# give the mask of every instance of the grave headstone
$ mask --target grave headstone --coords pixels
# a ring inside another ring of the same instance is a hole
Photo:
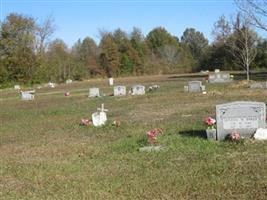
[[[131,90],[131,94],[134,95],[144,95],[145,93],[145,86],[141,85],[135,85],[133,86],[132,86]]]
[[[205,90],[205,86],[203,86],[201,81],[189,81],[188,86],[188,93],[189,92],[201,92]],[[186,91],[187,87],[184,87],[184,91],[185,89]]]
[[[66,82],[66,84],[69,84],[73,82],[71,79],[67,79]]]
[[[217,71],[217,72],[210,74],[209,73],[209,77],[208,79],[210,83],[227,83],[232,81],[232,79],[229,73]]]
[[[220,71],[220,69],[215,69],[214,71],[215,73],[219,73]]]
[[[217,140],[225,140],[226,136],[236,131],[240,133],[241,137],[251,137],[255,133],[258,128],[265,128],[266,112],[266,108],[265,103],[261,102],[254,102],[239,101],[218,105],[216,107],[217,133]]]
[[[104,108],[104,103],[103,105],[102,103],[101,108],[96,109],[99,111],[92,114],[92,119],[93,125],[97,127],[100,126],[104,125],[105,124],[107,120],[107,116],[106,113],[108,110]]]
[[[251,90],[252,89],[260,89],[264,88],[264,85],[261,83],[257,82],[250,85]]]
[[[113,78],[111,78],[113,77],[109,78],[109,85],[112,86],[113,86],[114,82]]]
[[[34,100],[34,91],[21,91],[21,100]]]
[[[114,96],[125,96],[126,94],[126,87],[124,86],[116,86],[113,88],[114,92]]]
[[[20,85],[14,85],[14,89],[16,90],[20,90],[20,88],[21,90]]]
[[[48,87],[52,88],[56,88],[55,87],[56,84],[52,82],[49,82],[48,85]]]
[[[99,88],[90,88],[89,91],[89,97],[100,97],[100,93]]]

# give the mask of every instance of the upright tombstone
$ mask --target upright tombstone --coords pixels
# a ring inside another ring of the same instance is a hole
[[[113,78],[111,76],[109,79],[109,85],[112,86],[113,86],[114,82]]]
[[[48,85],[48,87],[52,88],[56,88],[55,87],[56,84],[52,82],[49,82]]]
[[[189,81],[187,86],[184,86],[184,91],[189,92],[200,92],[205,91],[205,86],[201,84],[203,83],[200,81]]]
[[[135,85],[131,87],[131,95],[144,95],[145,93],[145,86],[141,85]]]
[[[219,105],[216,106],[217,134],[217,140],[223,140],[230,134],[236,131],[236,132],[240,133],[241,137],[251,137],[255,133],[258,128],[265,128],[266,112],[266,108],[265,103],[261,102],[255,102],[238,101]]]
[[[30,100],[34,100],[34,91],[21,91],[21,100],[27,100],[25,101]]]
[[[213,73],[209,74],[209,82],[212,83],[227,83],[232,81],[230,74],[226,72],[215,71],[215,73]]]
[[[114,89],[114,96],[125,96],[126,94],[126,87],[124,86],[114,86],[113,91]]]
[[[89,91],[89,97],[100,97],[100,93],[99,88],[90,88]]]
[[[66,84],[69,84],[73,82],[71,79],[67,79],[66,82]]]
[[[14,89],[16,90],[20,90],[20,88],[21,90],[20,85],[14,85]]]
[[[104,108],[104,104],[101,104],[101,108],[96,109],[99,111],[92,114],[92,119],[93,125],[97,127],[100,126],[104,125],[106,123],[107,119],[106,111],[108,111],[108,110]]]

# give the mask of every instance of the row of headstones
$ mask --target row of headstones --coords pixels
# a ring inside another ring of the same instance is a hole
[[[141,85],[133,85],[129,91],[129,94],[134,95],[144,95],[145,93],[145,86]],[[125,96],[127,95],[127,91],[126,86],[114,86],[113,88],[113,92],[114,96]],[[89,97],[99,97],[101,96],[99,88],[90,88],[89,91]]]

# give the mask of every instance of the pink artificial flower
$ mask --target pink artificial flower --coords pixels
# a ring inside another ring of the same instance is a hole
[[[64,95],[66,96],[70,96],[70,92],[65,92]]]
[[[236,131],[233,132],[229,135],[231,136],[229,136],[232,141],[236,141],[240,140],[241,136],[239,135],[241,134]]]
[[[154,144],[156,143],[157,137],[158,135],[163,134],[163,130],[160,128],[157,128],[153,129],[149,131],[146,133],[148,137],[148,141],[150,144]]]
[[[205,123],[209,126],[213,126],[216,122],[216,120],[210,117],[206,117],[204,120]]]
[[[92,120],[86,119],[81,119],[80,125],[83,126],[87,126],[92,125]]]

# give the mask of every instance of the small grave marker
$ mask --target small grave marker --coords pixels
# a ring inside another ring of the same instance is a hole
[[[90,88],[89,91],[89,97],[100,97],[100,93],[99,88]]]
[[[114,82],[113,78],[111,78],[113,77],[109,78],[109,85],[112,86],[113,86]]]
[[[21,90],[20,85],[14,85],[14,89],[16,90],[20,90],[20,88]]]
[[[114,96],[125,96],[126,94],[126,87],[124,86],[114,86],[113,91],[114,89]]]
[[[69,84],[73,82],[71,79],[67,79],[66,82],[66,84]]]
[[[189,92],[201,92],[205,91],[205,86],[201,84],[203,83],[200,81],[189,81],[188,84],[188,86],[184,86],[184,91]]]
[[[217,71],[217,73],[215,70],[215,73],[209,74],[209,78],[208,78],[210,83],[227,83],[232,81],[232,79],[229,73]]]
[[[21,100],[27,100],[25,101],[30,100],[34,100],[34,95],[35,91],[21,91]]]

